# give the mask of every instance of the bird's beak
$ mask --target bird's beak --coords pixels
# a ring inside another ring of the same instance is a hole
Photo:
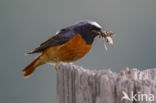
[[[104,32],[100,31],[99,33],[99,37],[103,37],[106,41],[107,44],[112,45],[113,45],[113,41],[112,37],[114,36],[114,33],[111,31]]]

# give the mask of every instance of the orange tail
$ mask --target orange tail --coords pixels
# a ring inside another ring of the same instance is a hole
[[[25,68],[23,70],[24,74],[24,78],[27,78],[32,75],[32,74],[37,68],[39,66],[43,64],[40,59],[40,56],[38,57],[31,63]]]

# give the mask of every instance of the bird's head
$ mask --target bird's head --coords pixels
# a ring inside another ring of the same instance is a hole
[[[81,21],[74,25],[73,24],[74,30],[75,32],[81,34],[82,38],[83,37],[87,44],[91,44],[96,36],[102,37],[105,38],[107,43],[111,45],[112,45],[113,42],[111,41],[113,41],[111,37],[112,37],[113,33],[111,32],[102,32],[102,28],[98,23],[94,21],[84,20],[85,21]]]

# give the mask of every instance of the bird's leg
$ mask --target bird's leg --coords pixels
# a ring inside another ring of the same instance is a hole
[[[57,61],[55,65],[55,69],[57,70],[58,68],[59,63],[60,65],[60,61]]]

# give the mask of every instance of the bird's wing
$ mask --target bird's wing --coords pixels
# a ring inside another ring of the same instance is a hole
[[[77,34],[72,31],[67,29],[62,29],[57,33],[56,34],[56,35],[50,38],[46,41],[39,45],[41,46],[38,47],[32,51],[27,53],[28,54],[30,54],[39,53],[52,46],[56,46],[61,45],[67,42],[73,38],[73,37]]]

